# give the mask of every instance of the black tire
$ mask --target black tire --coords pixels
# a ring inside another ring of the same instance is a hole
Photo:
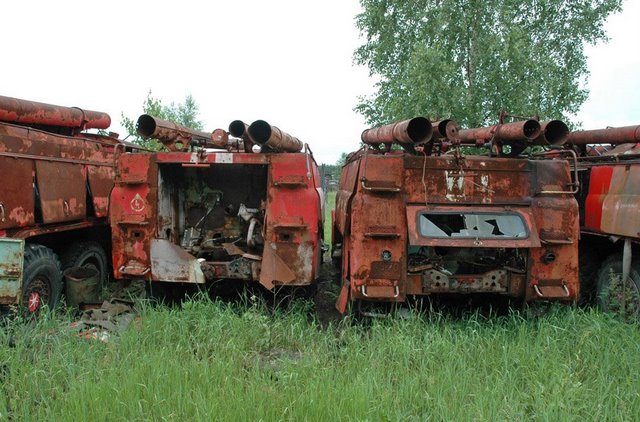
[[[638,321],[640,317],[640,262],[632,262],[629,277],[630,283],[625,286],[622,283],[622,254],[618,253],[610,256],[604,261],[598,273],[597,280],[597,302],[600,309],[605,312],[615,313],[625,320],[630,321]]]
[[[52,310],[56,307],[63,286],[61,264],[56,254],[50,249],[44,246],[35,244],[28,244],[25,249],[23,272],[22,299],[22,307],[30,313],[36,313],[45,306]]]
[[[109,267],[107,255],[103,248],[99,243],[92,241],[85,241],[72,244],[63,254],[61,258],[63,270],[73,267],[86,267],[96,269],[99,275],[101,286],[106,286],[109,278]]]

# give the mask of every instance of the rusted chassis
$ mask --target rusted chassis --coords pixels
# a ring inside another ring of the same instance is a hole
[[[333,224],[334,257],[341,257],[342,290],[336,307],[343,313],[349,300],[364,300],[402,302],[409,296],[438,294],[494,293],[528,301],[541,300],[574,301],[579,293],[577,256],[578,226],[578,208],[572,193],[569,166],[564,160],[520,160],[480,157],[423,157],[402,153],[380,154],[369,150],[354,155],[343,168]]]
[[[207,283],[225,279],[244,281],[256,281],[268,289],[280,286],[307,286],[315,281],[320,263],[322,227],[321,191],[318,169],[310,153],[262,154],[201,151],[197,153],[174,152],[147,154],[125,154],[119,161],[115,187],[111,196],[111,210],[113,265],[116,279],[141,278],[146,280],[179,283]]]

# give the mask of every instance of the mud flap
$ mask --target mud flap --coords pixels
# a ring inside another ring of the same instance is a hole
[[[343,281],[341,289],[336,304],[336,308],[341,314],[345,314],[350,297],[350,283]]]

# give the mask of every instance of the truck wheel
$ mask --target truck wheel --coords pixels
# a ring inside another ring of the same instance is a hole
[[[62,262],[62,268],[65,269],[73,267],[85,267],[92,268],[98,271],[101,286],[105,286],[109,277],[109,269],[107,256],[103,248],[99,243],[92,241],[76,242],[65,251],[61,258]]]
[[[609,312],[617,314],[625,320],[637,320],[640,316],[640,266],[638,262],[632,262],[628,281],[625,286],[622,281],[622,254],[618,253],[610,256],[604,261],[597,275],[597,301],[600,308],[605,312]]]
[[[22,301],[22,306],[27,309],[29,313],[35,313],[46,306],[53,310],[58,302],[62,288],[62,275],[61,266],[57,256],[52,250],[44,246],[35,244],[31,244],[26,246],[25,250],[23,272]]]

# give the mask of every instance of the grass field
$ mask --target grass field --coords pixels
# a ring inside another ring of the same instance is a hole
[[[332,192],[327,192],[325,196],[325,211],[324,234],[324,241],[327,246],[331,246],[331,233],[332,225],[331,214],[331,210],[335,208],[336,194],[335,190]]]
[[[107,343],[83,339],[70,327],[70,315],[45,315],[37,321],[12,320],[0,330],[0,420],[125,420],[329,420],[437,420],[636,420],[640,414],[640,333],[638,325],[626,324],[604,314],[567,307],[556,307],[540,318],[518,313],[488,318],[475,314],[460,318],[425,313],[356,323],[348,318],[322,325],[310,302],[296,302],[286,310],[270,308],[259,299],[225,303],[203,297],[172,307],[142,303],[140,315],[120,336],[111,337]],[[328,195],[327,212],[335,200],[335,193]],[[328,244],[330,217],[324,227]]]
[[[289,310],[271,310],[261,305],[226,304],[199,298],[176,308],[146,306],[129,330],[105,343],[79,338],[62,317],[41,320],[36,323],[12,322],[0,334],[1,420],[295,420],[583,420],[635,420],[640,414],[640,335],[637,325],[629,325],[598,313],[569,308],[555,308],[546,316],[526,318],[517,314],[486,319],[477,315],[455,320],[438,315],[420,315],[354,324],[347,321],[321,328],[301,302]]]

